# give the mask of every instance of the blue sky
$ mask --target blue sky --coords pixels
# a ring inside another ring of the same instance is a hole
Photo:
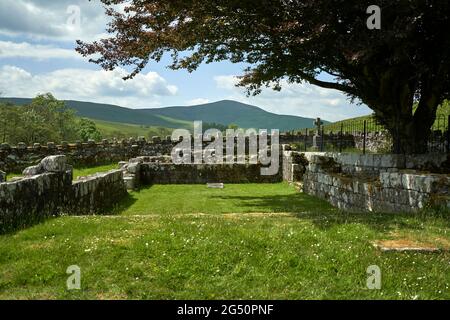
[[[270,112],[310,117],[318,117],[333,121],[372,113],[367,107],[351,104],[344,95],[337,91],[324,89],[307,84],[284,84],[281,93],[266,88],[259,96],[247,98],[244,89],[235,87],[236,80],[235,76],[242,74],[243,65],[224,62],[201,66],[197,71],[191,74],[185,71],[173,71],[166,68],[170,60],[164,59],[159,63],[150,63],[142,73],[132,80],[125,82],[120,79],[127,71],[120,69],[107,73],[97,66],[88,62],[74,51],[75,39],[90,41],[104,37],[107,20],[99,1],[77,0],[1,0],[0,5],[0,91],[3,96],[32,97],[40,93],[51,92],[59,99],[68,99],[115,104],[131,108],[147,108],[177,105],[190,105],[227,99],[231,99],[258,106]]]

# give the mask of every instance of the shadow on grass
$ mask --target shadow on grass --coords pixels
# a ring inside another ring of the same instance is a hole
[[[104,214],[111,215],[119,215],[121,214],[128,209],[137,202],[136,198],[133,194],[127,193],[127,195],[116,205],[108,210],[105,210]]]
[[[2,221],[2,227],[0,230],[0,235],[13,235],[25,229],[30,228],[41,223],[42,223],[56,219],[61,216],[55,215],[47,215],[49,216],[44,216],[32,217],[25,220],[21,220],[7,221]]]
[[[56,215],[36,216],[30,216],[25,219],[11,219],[8,221],[4,221],[0,220],[0,235],[11,235],[21,231],[25,229],[30,228],[38,224],[50,221],[57,218],[64,216],[76,216],[79,214],[69,213],[61,213]],[[96,212],[92,214],[82,214],[83,216],[98,215],[117,215],[124,211],[134,204],[138,200],[132,195],[128,193],[123,198],[117,205],[106,207],[100,211]]]
[[[217,199],[239,201],[239,205],[243,207],[247,207],[254,212],[256,208],[261,208],[261,211],[281,212],[290,213],[299,219],[311,221],[316,227],[323,229],[329,229],[339,225],[352,224],[362,224],[367,226],[375,231],[388,231],[397,229],[421,230],[425,228],[421,222],[439,220],[442,227],[450,227],[450,210],[425,210],[415,213],[384,213],[362,212],[352,212],[340,210],[332,206],[324,200],[304,194],[298,193],[299,194],[270,196],[217,196],[211,197]]]

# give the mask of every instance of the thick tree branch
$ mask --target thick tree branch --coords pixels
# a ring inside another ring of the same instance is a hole
[[[323,88],[332,89],[345,92],[346,93],[350,95],[356,95],[356,90],[348,86],[338,83],[332,82],[328,82],[316,79],[316,78],[303,72],[299,72],[299,76],[303,79],[307,81],[312,84],[319,86]]]

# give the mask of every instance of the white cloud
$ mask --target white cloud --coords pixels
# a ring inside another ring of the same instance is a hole
[[[24,0],[2,0],[0,3],[0,33],[12,36],[19,35],[40,39],[52,39],[72,41],[77,39],[90,40],[98,38],[105,34],[105,30],[108,20],[100,1],[73,0],[42,0],[38,1]]]
[[[214,79],[219,89],[231,90],[235,90],[236,89],[236,85],[238,82],[237,78],[235,76],[229,75],[223,75],[219,76],[215,76]]]
[[[16,43],[9,41],[0,41],[0,58],[27,58],[39,60],[52,59],[77,59],[82,60],[84,58],[74,50],[65,49],[56,47],[52,45],[42,45],[32,44],[25,42],[20,43]]]
[[[179,89],[175,86],[168,84],[165,79],[155,72],[144,73],[137,75],[134,79],[125,81],[121,78],[126,75],[126,71],[120,68],[110,72],[99,70],[75,69],[62,69],[47,73],[39,74],[32,74],[23,69],[13,66],[6,65],[0,68],[0,91],[2,91],[4,96],[17,97],[33,97],[40,93],[52,92],[58,99],[70,99],[115,104],[127,107],[155,107],[160,105],[158,98],[166,96],[172,96],[176,94]]]
[[[205,104],[209,103],[210,101],[209,99],[199,98],[195,99],[194,99],[187,101],[187,105],[189,106]]]
[[[292,84],[282,80],[282,91],[278,92],[268,88],[263,89],[262,93],[255,97],[247,97],[244,89],[235,86],[238,81],[236,77],[231,75],[224,75],[214,77],[218,88],[229,92],[227,99],[236,100],[241,102],[258,106],[270,112],[281,114],[285,114],[301,116],[311,118],[320,117],[331,122],[362,115],[370,114],[371,110],[366,106],[360,106],[349,102],[347,97],[339,91],[327,89],[305,83],[301,84]]]

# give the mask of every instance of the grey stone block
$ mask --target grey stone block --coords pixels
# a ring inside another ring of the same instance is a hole
[[[27,167],[24,171],[23,169],[22,175],[27,177],[28,176],[34,176],[40,174],[44,172],[41,166],[39,165],[35,165],[37,166],[33,166]]]
[[[66,156],[62,155],[58,155],[56,156],[50,156],[45,158],[41,161],[40,166],[44,172],[65,172],[67,169],[67,160]]]

